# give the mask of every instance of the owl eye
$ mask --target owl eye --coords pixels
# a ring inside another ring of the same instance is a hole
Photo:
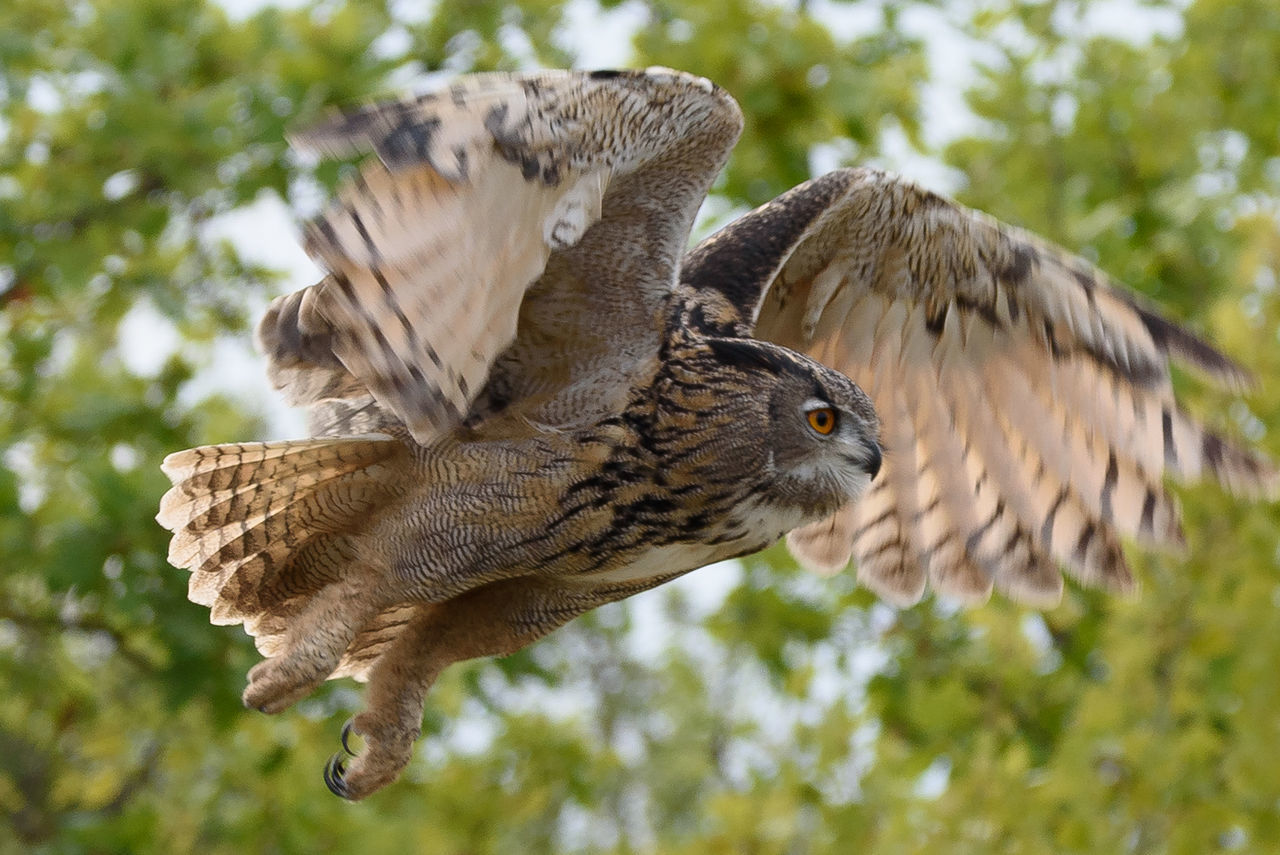
[[[809,425],[813,430],[822,435],[830,435],[835,428],[837,421],[836,411],[830,407],[821,407],[806,411],[806,417]]]

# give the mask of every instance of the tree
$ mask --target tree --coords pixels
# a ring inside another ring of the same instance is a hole
[[[876,603],[847,576],[827,581],[798,572],[781,548],[589,615],[518,656],[453,668],[432,693],[419,754],[403,781],[359,806],[338,805],[320,784],[319,767],[358,697],[341,681],[276,719],[241,710],[238,691],[256,655],[240,630],[208,626],[206,611],[185,601],[183,575],[164,564],[166,534],[150,521],[165,483],[157,462],[175,448],[260,435],[267,426],[243,400],[198,394],[218,342],[245,339],[254,308],[280,289],[279,277],[212,236],[221,216],[272,195],[302,208],[339,170],[297,163],[282,144],[285,126],[433,72],[569,63],[600,22],[634,24],[634,64],[666,64],[711,76],[741,100],[749,127],[698,228],[702,231],[808,177],[811,164],[836,157],[889,164],[912,149],[955,168],[962,200],[1081,250],[1241,357],[1260,379],[1244,396],[1213,393],[1179,377],[1192,407],[1275,451],[1280,402],[1276,277],[1280,255],[1280,11],[1264,0],[1142,4],[1149,33],[1106,31],[1103,3],[1005,1],[960,11],[925,2],[839,3],[439,3],[425,19],[372,0],[339,0],[233,17],[208,0],[14,0],[0,7],[0,459],[0,677],[0,852],[327,850],[694,852],[1137,851],[1259,850],[1280,835],[1280,775],[1269,761],[1279,725],[1274,507],[1236,502],[1210,487],[1184,491],[1188,555],[1134,555],[1145,590],[1137,601],[1118,601],[1070,587],[1063,606],[1040,615],[999,600],[964,612],[934,600],[901,612]],[[963,77],[928,40],[972,45],[978,64],[965,96],[971,133],[941,142],[932,133],[938,90]],[[138,358],[137,330],[156,336],[154,365]]]

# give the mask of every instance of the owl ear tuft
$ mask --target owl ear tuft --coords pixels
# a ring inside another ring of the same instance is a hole
[[[706,339],[707,345],[722,362],[729,366],[744,369],[762,369],[778,375],[795,372],[795,359],[787,359],[787,354],[778,346],[751,339],[713,337]]]

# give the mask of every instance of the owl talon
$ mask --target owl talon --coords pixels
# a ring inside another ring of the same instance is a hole
[[[354,719],[349,719],[342,727],[340,738],[343,750],[351,757],[355,757],[357,753],[350,748],[349,739],[352,733],[359,735],[359,731],[355,730],[354,725]]]
[[[332,756],[325,767],[323,776],[326,785],[330,791],[336,795],[345,799],[350,799],[349,791],[344,778],[346,758],[340,753]]]
[[[391,736],[380,736],[374,722],[362,721],[358,715],[343,725],[340,738],[342,750],[331,757],[324,768],[324,781],[331,792],[349,801],[358,801],[387,785],[397,778],[409,761],[417,731]],[[353,734],[364,739],[363,750],[358,752],[352,749],[351,740]]]

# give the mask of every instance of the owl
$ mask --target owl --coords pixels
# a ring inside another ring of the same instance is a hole
[[[373,154],[304,232],[305,248],[328,273],[321,282],[274,301],[257,329],[270,380],[292,404],[307,408],[310,439],[200,447],[169,455],[158,521],[173,533],[168,560],[189,572],[190,600],[210,608],[213,624],[243,624],[265,658],[249,672],[245,705],[276,714],[335,676],[367,681],[364,709],[349,722],[323,776],[332,791],[354,801],[392,782],[410,759],[430,685],[451,662],[518,650],[586,611],[784,538],[801,565],[829,574],[853,564],[859,580],[893,604],[915,603],[927,587],[967,603],[1000,592],[1041,607],[1062,596],[1062,569],[1086,586],[1132,590],[1120,537],[1156,545],[1182,542],[1178,508],[1164,481],[1209,476],[1241,495],[1275,494],[1278,473],[1266,459],[1207,430],[1177,405],[1169,375],[1174,361],[1233,388],[1248,382],[1243,369],[1077,257],[877,169],[841,169],[796,187],[685,252],[693,218],[742,129],[743,116],[728,93],[700,77],[657,68],[645,70],[464,76],[439,92],[345,111],[291,138],[296,149],[331,158]]]

